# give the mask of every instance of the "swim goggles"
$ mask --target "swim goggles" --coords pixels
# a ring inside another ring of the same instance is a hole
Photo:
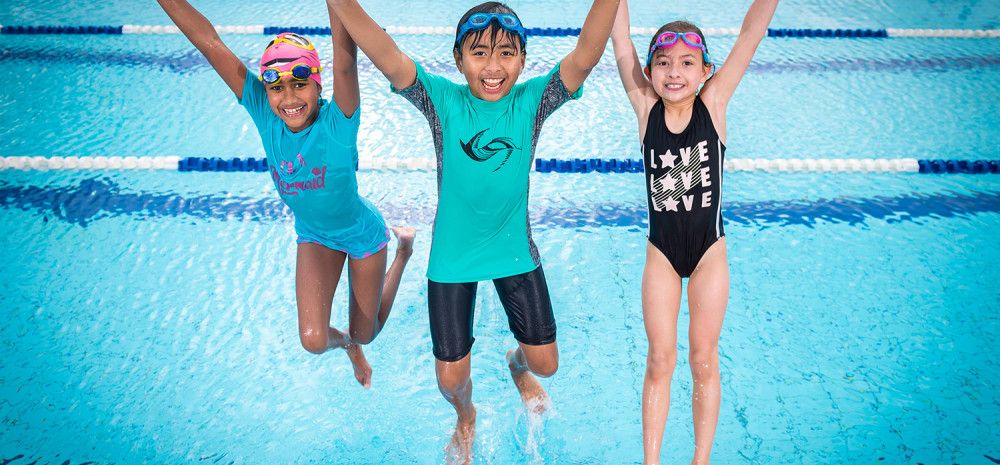
[[[322,72],[322,67],[317,68],[311,67],[302,63],[298,63],[289,71],[281,71],[277,68],[273,67],[266,68],[259,77],[260,80],[269,85],[278,82],[284,76],[291,75],[296,80],[303,81],[309,79],[312,74]]]
[[[295,33],[282,33],[277,36],[271,41],[268,44],[265,48],[265,50],[278,43],[285,43],[307,50],[315,50],[315,48],[309,40]]]
[[[667,48],[671,47],[677,43],[678,39],[682,40],[686,45],[692,48],[699,49],[703,52],[703,60],[706,65],[711,63],[707,49],[700,35],[694,32],[688,32],[680,33],[672,31],[666,31],[659,35],[649,51],[647,58],[646,67],[650,66],[655,51],[661,48]]]
[[[456,48],[460,47],[462,40],[468,32],[486,29],[493,21],[497,22],[501,28],[512,33],[516,33],[520,38],[522,42],[522,46],[526,46],[526,32],[518,18],[512,14],[498,13],[475,13],[468,18],[459,28],[455,43]]]

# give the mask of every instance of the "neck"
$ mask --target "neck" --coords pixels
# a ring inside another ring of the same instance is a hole
[[[696,94],[677,102],[671,102],[661,98],[664,105],[664,111],[669,115],[682,115],[690,113],[692,111],[695,99],[698,95]]]

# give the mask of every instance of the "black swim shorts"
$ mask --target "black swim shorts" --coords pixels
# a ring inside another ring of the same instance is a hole
[[[507,315],[510,330],[519,342],[529,345],[544,345],[556,341],[556,326],[543,269],[540,265],[534,271],[493,280],[498,295]],[[474,341],[473,332],[473,320],[477,283],[440,283],[428,280],[429,316],[434,356],[439,360],[449,362],[460,360],[468,354]]]

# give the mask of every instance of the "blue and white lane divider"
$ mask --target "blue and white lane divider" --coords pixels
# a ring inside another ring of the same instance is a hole
[[[0,170],[165,170],[187,172],[268,172],[266,158],[179,157],[175,156],[145,157],[41,157],[16,157],[0,157]],[[871,172],[1000,174],[1000,160],[931,160],[908,158],[884,159],[770,159],[728,158],[724,166],[727,171],[795,172]],[[643,173],[642,161],[637,159],[591,159],[535,159],[534,171],[542,173]],[[436,167],[436,161],[426,158],[402,159],[374,159],[366,158],[359,161],[359,170],[433,171]]]
[[[859,29],[831,28],[768,28],[768,37],[810,38],[876,38],[909,37],[985,38],[1000,38],[1000,29],[901,29],[897,28]],[[159,34],[180,34],[179,28],[172,25],[129,25],[107,26],[2,25],[0,29],[0,34],[23,35],[66,34],[111,35],[134,34],[154,35]],[[221,34],[241,34],[272,35],[282,32],[293,32],[305,35],[330,35],[329,27],[241,25],[232,26],[216,25],[216,30]],[[426,35],[443,35],[452,36],[456,33],[453,27],[441,26],[388,26],[384,29],[391,34]],[[526,28],[526,34],[533,36],[570,37],[579,35],[581,28]],[[737,36],[740,28],[705,28],[704,33],[709,36]],[[632,35],[653,35],[658,28],[646,27],[631,27]]]

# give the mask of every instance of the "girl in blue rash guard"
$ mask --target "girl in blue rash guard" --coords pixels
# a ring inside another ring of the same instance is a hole
[[[461,462],[471,462],[476,413],[472,403],[470,374],[474,301],[478,282],[492,279],[518,345],[507,354],[508,368],[525,404],[535,411],[544,409],[548,398],[535,376],[551,376],[557,369],[556,327],[545,278],[531,235],[527,212],[529,175],[537,137],[546,118],[565,102],[578,97],[584,81],[604,52],[619,0],[595,0],[583,26],[575,48],[547,74],[516,83],[526,61],[526,33],[517,15],[506,5],[491,1],[472,8],[459,20],[451,56],[467,82],[459,84],[427,72],[404,53],[354,0],[327,0],[359,46],[389,80],[393,89],[419,108],[430,124],[438,165],[438,204],[427,274],[430,327],[439,389],[459,415],[449,452]]]
[[[741,32],[723,66],[715,74],[702,30],[682,20],[662,26],[639,59],[630,37],[627,2],[622,0],[611,38],[622,83],[638,119],[645,173],[649,214],[649,232],[642,286],[643,317],[649,344],[642,402],[644,464],[660,464],[660,449],[669,406],[671,378],[676,361],[677,327],[683,277],[688,279],[690,362],[694,386],[693,399],[695,454],[691,464],[708,464],[719,414],[720,386],[718,343],[728,299],[729,274],[722,220],[721,197],[722,170],[725,146],[727,105],[766,32],[777,6],[778,0],[755,0],[746,15]]]
[[[358,194],[355,170],[358,162],[356,145],[359,120],[359,92],[356,62],[356,47],[336,17],[330,14],[334,53],[333,105],[320,97],[322,68],[315,48],[306,38],[290,33],[279,34],[265,48],[258,74],[253,74],[221,41],[213,26],[185,0],[157,0],[176,25],[204,55],[250,114],[261,136],[267,156],[270,174],[281,198],[293,210],[297,235],[296,290],[300,342],[307,351],[318,354],[333,348],[345,348],[352,363],[357,381],[369,388],[372,372],[359,344],[367,344],[377,336],[388,318],[404,268],[411,255],[415,230],[403,226],[392,229],[399,243],[393,262],[386,272],[388,231],[378,210]],[[349,335],[330,326],[332,300],[346,261],[349,269]]]

